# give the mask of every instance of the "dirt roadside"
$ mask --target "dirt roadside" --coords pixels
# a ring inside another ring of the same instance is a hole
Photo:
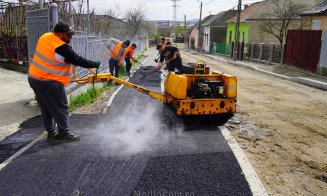
[[[240,145],[244,150],[252,163],[270,195],[326,195],[327,189],[327,92],[299,84],[275,78],[247,69],[231,65],[188,52],[182,52],[183,62],[194,62],[199,59],[205,60],[213,70],[217,70],[237,76],[238,82],[238,112],[230,122],[226,124]]]

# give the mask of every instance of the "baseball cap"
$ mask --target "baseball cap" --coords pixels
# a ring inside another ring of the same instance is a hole
[[[127,41],[123,42],[124,45],[129,46],[130,44],[130,40],[125,40]]]
[[[60,22],[59,22],[55,25],[54,30],[54,32],[58,32],[67,33],[73,35],[76,33],[68,24]]]
[[[159,45],[157,45],[156,49],[158,50],[163,47],[160,43]]]

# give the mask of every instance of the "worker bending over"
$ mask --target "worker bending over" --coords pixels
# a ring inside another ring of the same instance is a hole
[[[182,68],[182,59],[180,56],[179,50],[177,47],[173,46],[165,46],[159,45],[158,44],[157,49],[160,53],[160,59],[156,67],[158,69],[164,65],[164,61],[167,63],[168,71],[173,72],[175,72],[175,69],[177,69],[179,73],[183,73]]]
[[[136,44],[133,43],[132,45],[127,47],[124,54],[125,58],[126,66],[126,71],[129,77],[130,77],[130,72],[132,65],[130,59],[134,61],[135,62],[137,62],[137,60],[133,57],[134,49],[137,48]]]
[[[124,58],[125,49],[130,45],[130,41],[128,40],[127,40],[124,42],[111,38],[109,41],[109,47],[108,45],[109,51],[109,57],[110,55],[109,63],[109,67],[111,75],[113,75],[118,78],[119,78],[119,70],[122,63],[121,63],[123,58]]]
[[[29,68],[29,72],[28,81],[36,96],[36,98],[40,107],[45,129],[48,133],[47,142],[51,142],[58,141],[63,142],[76,141],[80,139],[79,137],[70,133],[69,120],[69,110],[67,98],[64,86],[70,84],[70,70],[71,64],[73,64],[87,68],[99,68],[100,62],[96,62],[85,59],[75,53],[69,44],[73,34],[76,34],[69,25],[60,22],[54,26],[54,33],[51,32],[43,34],[39,39],[36,48],[35,54]],[[58,132],[56,132],[56,124],[58,128]]]

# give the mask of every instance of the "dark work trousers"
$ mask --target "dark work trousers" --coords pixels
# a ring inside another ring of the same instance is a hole
[[[110,58],[109,61],[109,66],[111,75],[113,75],[118,78],[119,78],[119,68],[120,70],[119,62],[116,60],[112,58]]]
[[[60,83],[55,81],[40,80],[29,76],[28,79],[30,85],[36,95],[36,98],[40,107],[44,126],[47,132],[51,133],[55,132],[55,124],[57,124],[59,134],[60,133],[64,133],[69,131],[69,110],[68,103],[65,90],[64,85]]]
[[[175,71],[176,68],[180,74],[181,73],[183,72],[182,69],[182,61],[181,57],[177,57],[177,58],[168,63],[168,71],[172,72],[176,72]]]
[[[132,65],[129,57],[125,57],[126,67],[126,71],[129,75],[130,73],[130,72]]]

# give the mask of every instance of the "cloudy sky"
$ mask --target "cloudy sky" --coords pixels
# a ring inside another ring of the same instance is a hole
[[[141,6],[146,10],[147,19],[152,20],[173,20],[173,0],[89,0],[90,4],[90,9],[95,8],[96,13],[103,14],[107,10],[111,9],[121,13],[130,8]],[[177,20],[184,20],[184,14],[186,14],[187,19],[194,19],[199,18],[200,12],[200,6],[201,0],[177,0]],[[216,14],[223,11],[236,7],[238,0],[203,0],[203,12],[202,16],[204,17],[210,14]],[[243,4],[250,4],[256,2],[263,0],[243,0]],[[75,5],[83,0],[73,0]],[[16,2],[19,0],[4,0],[10,2]],[[38,2],[40,0],[33,0],[34,2]],[[49,2],[49,0],[44,1]]]
[[[139,5],[145,7],[148,19],[152,20],[156,20],[160,19],[165,20],[172,20],[173,16],[173,1],[169,0],[89,0],[91,8],[95,8],[97,13],[101,13],[108,9],[112,9],[117,10],[117,4],[122,13],[126,9],[135,7]],[[188,19],[194,19],[199,17],[200,11],[200,0],[178,0],[177,3],[177,20],[184,20],[184,15],[185,13]],[[221,11],[230,9],[237,4],[238,0],[203,0],[203,16],[206,16],[210,14],[215,14]],[[243,0],[244,4],[247,4],[263,0]]]

